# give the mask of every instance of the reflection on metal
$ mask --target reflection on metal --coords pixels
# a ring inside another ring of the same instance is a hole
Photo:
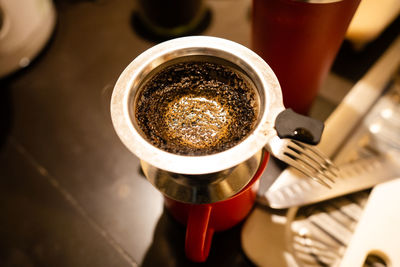
[[[255,174],[262,160],[263,155],[263,151],[261,150],[254,156],[242,163],[229,169],[214,173],[199,175],[188,175],[169,172],[157,168],[143,161],[141,163],[143,171],[148,180],[161,192],[171,198],[182,202],[198,204],[217,202],[228,198],[234,195],[246,186]]]

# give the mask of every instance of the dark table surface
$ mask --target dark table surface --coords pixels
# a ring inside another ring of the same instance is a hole
[[[109,111],[109,101],[113,86],[123,69],[139,54],[157,42],[139,34],[134,27],[135,0],[101,0],[97,1],[59,0],[54,3],[57,11],[57,25],[52,37],[43,51],[29,67],[0,81],[1,104],[0,151],[0,266],[188,266],[192,264],[184,258],[184,244],[185,228],[174,221],[164,209],[162,195],[140,174],[139,160],[123,146],[113,129]],[[210,9],[210,19],[200,33],[226,38],[249,46],[250,33],[249,29],[251,1],[246,0],[212,0],[206,2]],[[357,80],[386,48],[398,33],[398,19],[385,35],[360,52],[353,52],[348,43],[344,43],[332,70],[352,83]],[[240,243],[241,224],[230,230],[215,234],[209,258],[204,266],[253,266],[242,251]],[[268,186],[281,168],[272,160],[263,176],[263,187]],[[323,113],[316,110],[314,114],[328,114],[337,103],[331,103],[325,99],[319,99],[317,108],[327,110]]]

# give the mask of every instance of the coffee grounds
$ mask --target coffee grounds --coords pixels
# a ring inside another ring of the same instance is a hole
[[[206,155],[221,152],[234,146],[249,135],[255,124],[259,110],[257,97],[254,89],[243,79],[239,73],[228,67],[219,64],[200,62],[185,62],[170,66],[160,71],[143,86],[136,103],[135,114],[138,125],[147,140],[156,147],[171,153],[183,155]]]

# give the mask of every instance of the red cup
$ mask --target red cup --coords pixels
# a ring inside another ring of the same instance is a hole
[[[308,113],[322,83],[329,71],[343,40],[349,24],[361,0],[347,0],[313,3],[301,0],[253,0],[252,31],[252,49],[268,63],[278,78],[282,91],[285,106],[303,114]]]
[[[191,204],[181,202],[165,197],[165,205],[174,218],[179,222],[187,226],[186,230],[185,251],[187,258],[195,262],[204,262],[207,258],[210,250],[213,233],[217,231],[223,231],[233,227],[244,219],[251,210],[255,202],[257,192],[259,183],[258,181],[266,167],[269,157],[269,152],[264,152],[263,159],[255,175],[246,187],[229,199],[208,204]]]

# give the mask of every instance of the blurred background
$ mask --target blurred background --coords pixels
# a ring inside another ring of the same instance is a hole
[[[185,228],[174,221],[164,209],[162,195],[142,176],[138,159],[123,146],[114,131],[110,118],[109,103],[113,87],[120,74],[129,63],[142,52],[163,40],[186,35],[208,35],[229,39],[251,48],[252,0],[163,1],[159,0],[36,0],[26,1],[0,0],[0,209],[0,266],[183,266],[196,265],[185,260],[184,249]],[[353,24],[333,63],[332,68],[322,85],[309,113],[312,117],[325,120],[355,83],[360,79],[399,34],[400,22],[397,9],[378,12],[374,6],[372,15],[362,15],[359,22]],[[206,266],[254,266],[242,251],[240,241],[241,225],[230,230],[216,234]],[[270,163],[263,177],[262,186],[269,186],[280,171],[279,163]],[[365,22],[375,21],[375,28],[365,27]]]

